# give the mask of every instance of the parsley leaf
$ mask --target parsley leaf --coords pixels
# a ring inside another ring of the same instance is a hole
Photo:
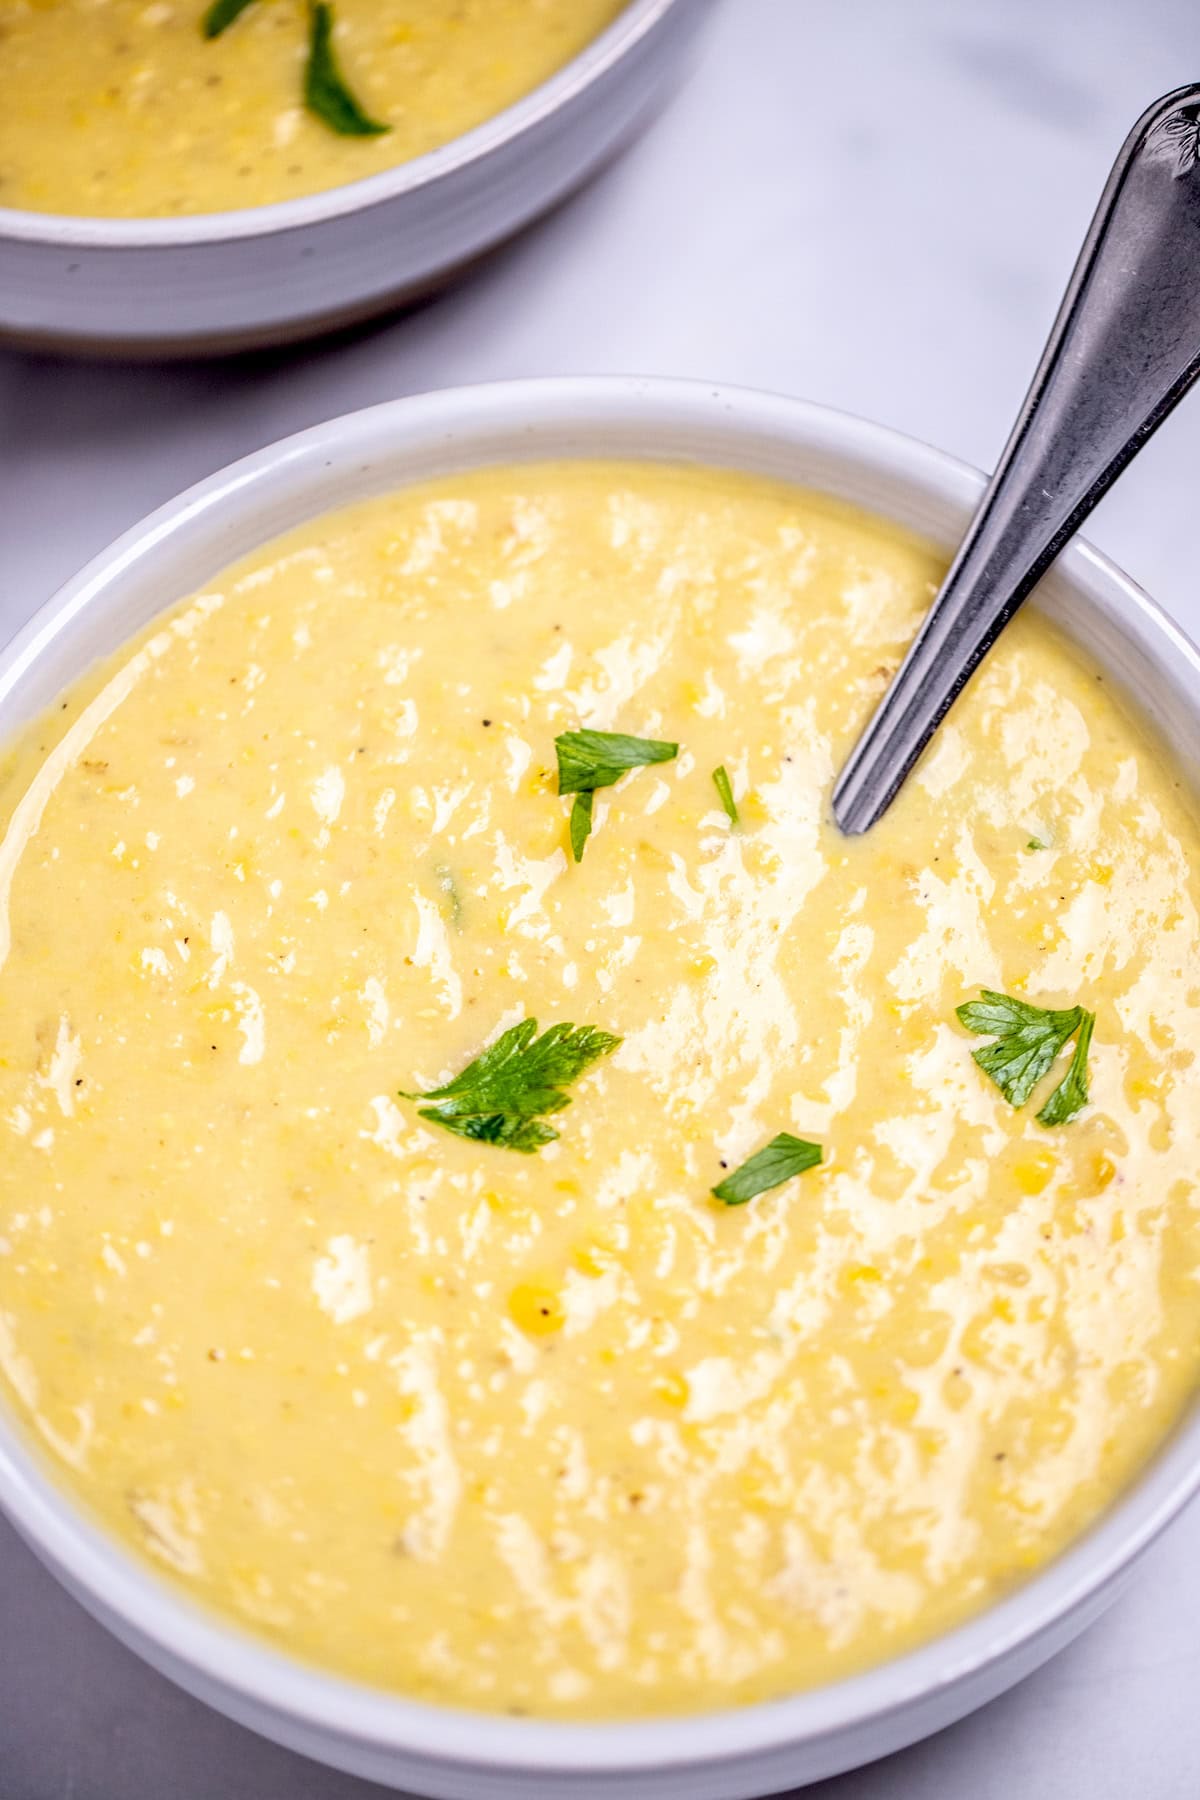
[[[679,744],[614,733],[581,730],[558,735],[555,740],[558,769],[559,795],[576,795],[570,818],[569,833],[575,863],[579,863],[592,828],[592,805],[595,790],[614,785],[629,769],[672,760],[678,755]]]
[[[576,792],[569,821],[570,841],[575,862],[579,863],[582,859],[584,847],[592,829],[593,795],[591,790]]]
[[[463,913],[462,895],[454,871],[447,865],[438,863],[433,871],[443,898],[442,913],[455,928],[461,929]]]
[[[371,117],[362,107],[346,84],[335,55],[332,40],[334,22],[333,7],[324,0],[317,0],[310,8],[310,45],[304,80],[304,98],[307,109],[342,136],[374,136],[388,132],[392,127]]]
[[[1044,850],[1050,847],[1048,843],[1040,838],[1035,836],[1030,838],[1026,845],[1026,850],[1032,852]]]
[[[213,0],[203,15],[201,28],[203,36],[207,39],[215,38],[227,29],[252,2],[252,0]]]
[[[1047,1127],[1067,1123],[1081,1111],[1088,1101],[1087,1061],[1095,1020],[1095,1015],[1080,1008],[1082,1020],[1076,1041],[1075,1050],[1066,1076],[1036,1115],[1039,1122]]]
[[[587,792],[613,785],[628,769],[671,761],[678,755],[679,745],[675,743],[591,730],[581,730],[558,735],[555,740],[560,794]]]
[[[781,1133],[710,1191],[715,1197],[730,1206],[744,1204],[760,1193],[769,1190],[819,1164],[822,1159],[821,1146],[786,1133]]]
[[[993,1035],[995,1042],[972,1052],[974,1059],[1014,1107],[1023,1106],[1070,1039],[1078,1034],[1070,1070],[1037,1115],[1039,1122],[1047,1126],[1066,1123],[1077,1115],[1087,1101],[1087,1056],[1094,1026],[1094,1015],[1080,1006],[1059,1010],[1039,1008],[1021,1000],[985,989],[979,1002],[968,1002],[956,1008],[956,1017],[971,1032]]]
[[[400,1097],[422,1101],[419,1116],[465,1138],[499,1145],[528,1154],[560,1136],[552,1127],[539,1122],[540,1116],[561,1111],[571,1103],[563,1088],[580,1077],[593,1061],[616,1050],[622,1039],[592,1027],[576,1027],[569,1023],[555,1025],[538,1037],[537,1020],[527,1019],[510,1028],[450,1082],[423,1094],[401,1091]]]
[[[737,825],[739,821],[738,809],[733,796],[731,783],[727,772],[723,765],[713,771],[712,778],[723,808],[733,826]]]

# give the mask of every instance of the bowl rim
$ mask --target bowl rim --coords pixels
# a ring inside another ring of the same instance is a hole
[[[314,1741],[505,1775],[625,1775],[710,1766],[837,1737],[931,1700],[1030,1646],[1097,1602],[1200,1488],[1200,1404],[1194,1403],[1135,1477],[1091,1526],[1017,1588],[947,1632],[857,1674],[785,1697],[703,1713],[592,1722],[515,1718],[417,1700],[358,1683],[297,1660],[178,1590],[77,1507],[0,1395],[0,1505],[21,1534],[88,1608],[195,1693],[228,1698],[242,1717],[282,1722]],[[361,464],[365,454],[419,441],[427,451],[451,448],[457,468],[529,461],[522,435],[534,421],[567,417],[584,437],[619,417],[633,431],[672,419],[725,435],[725,462],[706,439],[698,465],[737,468],[739,440],[747,453],[757,433],[860,469],[898,476],[927,499],[969,511],[984,486],[980,472],[914,438],[833,408],[749,389],[676,379],[571,376],[510,381],[409,396],[326,421],[230,464],[156,509],[86,565],[0,650],[0,712],[27,673],[80,613],[120,594],[123,575],[172,536],[279,481],[298,489],[311,471]],[[1186,677],[1190,703],[1200,718],[1200,651],[1149,596],[1109,559],[1076,537],[1054,567],[1090,608],[1153,640]],[[498,456],[488,434],[501,424],[511,435],[511,450]],[[583,444],[565,456],[610,455]]]
[[[575,102],[650,35],[675,8],[698,0],[626,0],[619,14],[579,52],[526,94],[469,130],[428,151],[377,173],[289,199],[255,206],[161,218],[149,215],[126,217],[54,213],[0,206],[0,243],[10,240],[57,250],[167,250],[278,236],[341,218],[399,198],[451,176],[503,149]]]

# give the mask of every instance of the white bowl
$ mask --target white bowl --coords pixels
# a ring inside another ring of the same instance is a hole
[[[168,219],[100,219],[0,209],[0,342],[112,355],[182,355],[277,345],[354,323],[428,292],[571,192],[620,146],[660,101],[705,10],[705,0],[630,0],[613,24],[544,84],[482,125],[423,156],[369,178],[302,198],[255,208]]]
[[[1114,1597],[1136,1560],[1200,1484],[1200,1409],[1194,1409],[1134,1483],[1091,1530],[1022,1587],[964,1625],[867,1673],[777,1702],[674,1720],[586,1725],[487,1716],[425,1705],[364,1688],[298,1663],[192,1603],[96,1528],[57,1484],[26,1437],[0,1417],[0,1503],[29,1543],[89,1610],[146,1659],[202,1699],[274,1739],[357,1774],[447,1800],[586,1800],[635,1794],[638,1800],[741,1800],[813,1780],[890,1752],[951,1722],[1026,1675],[1091,1621]],[[951,548],[979,495],[982,477],[936,451],[877,426],[797,401],[682,382],[564,379],[460,390],[399,401],[336,420],[266,449],[195,487],[125,535],[50,602],[0,657],[0,734],[35,715],[92,662],[255,545],[326,510],[433,475],[492,462],[580,456],[633,457],[725,465],[810,485],[879,512]],[[1200,655],[1143,593],[1107,560],[1077,539],[1064,552],[1035,599],[1161,730],[1188,769],[1200,768]]]

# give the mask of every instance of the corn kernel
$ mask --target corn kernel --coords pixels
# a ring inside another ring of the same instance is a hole
[[[750,844],[745,853],[746,866],[753,872],[765,876],[770,876],[779,872],[782,867],[782,860],[778,853],[764,844]]]
[[[778,1484],[769,1471],[761,1468],[751,1468],[743,1471],[739,1478],[738,1486],[744,1504],[755,1509],[768,1509],[778,1506]]]
[[[1113,1180],[1117,1172],[1116,1166],[1110,1157],[1104,1152],[1099,1152],[1092,1158],[1092,1176],[1094,1188],[1097,1193],[1102,1192]]]
[[[658,1397],[666,1404],[679,1409],[685,1408],[690,1397],[690,1386],[685,1376],[680,1371],[669,1371],[657,1379],[654,1385],[654,1390]]]
[[[567,1318],[560,1297],[553,1289],[537,1283],[523,1283],[514,1288],[509,1297],[509,1313],[521,1330],[532,1336],[550,1335],[562,1329]]]
[[[572,1255],[572,1261],[575,1268],[586,1277],[594,1279],[602,1276],[610,1264],[612,1253],[606,1246],[596,1242],[588,1242],[576,1246]]]
[[[1038,1150],[1015,1166],[1013,1172],[1015,1181],[1023,1193],[1034,1196],[1044,1191],[1055,1173],[1056,1160],[1053,1153],[1048,1150]]]

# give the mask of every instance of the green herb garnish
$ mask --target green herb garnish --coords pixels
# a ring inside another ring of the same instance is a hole
[[[207,39],[215,38],[226,30],[252,2],[252,0],[213,0],[203,16],[201,28],[203,36]]]
[[[559,735],[555,740],[560,794],[593,791],[613,785],[623,774],[634,768],[671,761],[678,755],[679,745],[675,743],[591,730],[580,730]]]
[[[461,893],[454,873],[446,864],[438,864],[433,871],[444,900],[443,910],[453,927],[461,928],[463,908]]]
[[[985,989],[979,1002],[968,1002],[956,1008],[956,1017],[971,1032],[992,1035],[996,1041],[973,1052],[973,1058],[1015,1108],[1023,1106],[1071,1038],[1076,1036],[1076,1045],[1069,1071],[1036,1116],[1046,1126],[1066,1123],[1080,1112],[1088,1100],[1087,1060],[1095,1016],[1080,1006],[1060,1010],[1042,1009],[1016,998]]]
[[[1050,847],[1045,841],[1037,837],[1031,837],[1026,844],[1026,849],[1032,852],[1044,850]]]
[[[332,41],[334,19],[332,6],[323,0],[317,0],[310,8],[310,45],[304,80],[304,99],[306,107],[338,134],[350,136],[374,136],[388,132],[392,127],[373,118],[364,110],[348,87],[337,62]]]
[[[593,805],[594,796],[591,790],[576,792],[570,816],[569,826],[570,840],[574,859],[577,864],[581,861],[585,845],[592,829]]]
[[[712,778],[723,808],[733,826],[737,826],[739,818],[738,811],[733,795],[730,779],[723,765],[713,771]]]
[[[536,1020],[527,1019],[509,1029],[449,1083],[423,1094],[401,1091],[401,1098],[422,1101],[419,1116],[465,1138],[498,1145],[527,1154],[558,1138],[559,1133],[538,1119],[562,1110],[571,1103],[563,1088],[580,1077],[593,1061],[616,1050],[622,1039],[609,1033],[567,1023],[555,1025],[538,1037]]]
[[[713,1195],[727,1205],[740,1205],[819,1164],[822,1159],[821,1146],[786,1133],[781,1133],[711,1190]]]
[[[570,838],[575,862],[581,861],[584,847],[592,829],[592,798],[595,790],[612,786],[631,769],[672,760],[678,755],[679,744],[615,733],[580,730],[559,735],[555,740],[558,769],[559,795],[576,795],[570,819]]]
[[[1088,1101],[1087,1061],[1095,1020],[1095,1015],[1080,1008],[1082,1016],[1073,1056],[1066,1076],[1053,1092],[1037,1115],[1039,1122],[1048,1127],[1067,1123],[1081,1111]]]

